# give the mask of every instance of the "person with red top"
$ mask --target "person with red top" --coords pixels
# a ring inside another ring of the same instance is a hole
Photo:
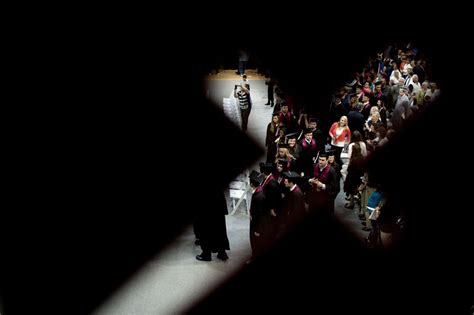
[[[329,131],[329,135],[331,138],[331,146],[335,153],[336,162],[341,166],[343,164],[340,158],[341,153],[345,145],[349,144],[351,139],[351,130],[349,129],[347,116],[342,116],[338,122],[333,123]]]

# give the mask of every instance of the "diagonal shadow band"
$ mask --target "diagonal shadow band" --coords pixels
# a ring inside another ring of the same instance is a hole
[[[55,90],[46,95],[35,94],[31,104],[52,104],[45,109],[37,107],[20,117],[31,122],[27,138],[21,132],[15,135],[23,150],[11,152],[15,155],[14,172],[6,192],[14,204],[2,211],[0,236],[2,243],[0,291],[6,314],[29,314],[44,310],[49,313],[87,314],[91,311],[136,270],[176,235],[189,220],[191,207],[208,202],[201,197],[205,191],[221,187],[260,154],[259,150],[206,101],[199,85],[207,56],[220,47],[220,43],[201,43],[197,53],[179,45],[156,54],[147,41],[134,37],[95,45],[92,54],[87,46],[72,56],[45,58],[52,65],[39,82],[54,82]],[[264,301],[257,306],[265,310],[265,301],[280,301],[271,305],[274,309],[293,306],[300,290],[293,290],[304,278],[315,286],[316,297],[304,290],[302,309],[327,298],[321,307],[338,302],[337,291],[349,288],[358,298],[349,299],[346,309],[355,308],[368,291],[370,283],[385,285],[379,278],[370,280],[362,262],[372,261],[372,256],[349,250],[356,256],[340,255],[339,249],[352,247],[343,238],[341,247],[331,247],[335,242],[325,242],[324,228],[335,227],[328,217],[313,221],[321,230],[317,231],[318,244],[301,243],[289,252],[288,247],[270,260],[276,263],[257,285],[253,281],[266,266],[262,265],[240,278],[244,285],[230,290],[225,300],[209,300],[203,309],[215,310],[233,294],[252,288],[253,299],[232,310],[245,310],[263,292]],[[322,116],[328,103],[326,98],[347,74],[351,73],[354,65],[345,47],[358,47],[349,53],[357,61],[381,45],[367,40],[364,45],[354,46],[361,41],[356,37],[342,44],[339,38],[318,38],[318,47],[313,47],[313,36],[301,41],[289,38],[285,45],[276,50],[261,44],[255,46],[263,58],[273,65],[279,65],[283,76],[292,77],[293,89],[303,102],[311,102]],[[427,199],[438,186],[419,177],[431,173],[426,171],[410,183],[424,183],[413,206],[432,212],[414,234],[415,246],[383,260],[393,282],[400,274],[409,295],[428,288],[432,298],[439,298],[447,290],[432,280],[423,266],[429,263],[439,271],[439,278],[447,278],[448,270],[454,270],[456,280],[465,274],[470,261],[463,254],[470,243],[459,237],[455,248],[448,248],[436,230],[443,227],[433,219],[443,213],[436,212],[438,200]],[[439,109],[418,128],[434,128],[440,118],[450,130],[454,122]],[[441,48],[434,59],[441,66],[440,76],[450,77]],[[447,184],[442,206],[454,208],[449,197],[457,191]],[[339,274],[339,270],[350,264],[353,256],[360,268]],[[70,80],[58,80],[52,67],[67,73]],[[407,271],[420,272],[419,281],[410,282]],[[217,145],[217,149],[202,149],[210,137]],[[427,161],[426,170],[438,170],[439,162]],[[451,262],[442,265],[437,255],[451,255]],[[415,156],[422,153],[422,148],[414,144],[409,147]],[[468,231],[465,225],[470,220],[463,220],[457,224],[461,231]],[[403,157],[394,154],[389,161],[396,165]],[[380,305],[398,301],[380,296]],[[443,245],[439,248],[427,241],[429,236]],[[357,273],[363,273],[362,287],[357,286]],[[425,144],[435,147],[438,143],[430,138]],[[230,43],[224,48],[232,51],[238,44]],[[432,51],[443,47],[430,41]],[[446,233],[448,241],[459,235]],[[300,235],[311,232],[311,223]],[[446,79],[444,89],[452,96]],[[124,49],[123,42],[133,43]],[[399,177],[392,180],[404,184]],[[418,306],[427,301],[419,299]],[[455,173],[453,181],[460,179]],[[53,80],[45,80],[49,74]]]

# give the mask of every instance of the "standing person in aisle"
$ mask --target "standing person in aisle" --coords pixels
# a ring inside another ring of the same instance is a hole
[[[250,92],[248,88],[248,84],[244,85],[236,85],[234,88],[234,96],[237,100],[241,115],[242,123],[242,130],[245,131],[247,130],[248,121],[251,110],[252,105],[250,96]]]
[[[200,206],[196,211],[196,220],[195,225],[200,233],[200,242],[202,253],[196,256],[196,259],[202,261],[212,261],[211,253],[218,253],[217,258],[223,260],[227,260],[228,258],[226,251],[230,249],[227,233],[226,222],[225,217],[228,213],[227,206],[227,202],[223,191],[217,191],[213,194],[208,194],[211,196],[206,204],[208,206]]]
[[[334,201],[340,189],[340,184],[338,181],[338,177],[335,170],[328,164],[328,154],[325,152],[320,152],[318,162],[314,167],[314,172],[310,176],[308,182],[310,186],[306,196],[308,203],[310,212],[323,212],[332,213],[334,210]]]
[[[266,79],[265,83],[267,86],[267,98],[268,100],[266,104],[264,105],[268,105],[273,106],[274,104],[274,90],[275,82],[270,74]]]

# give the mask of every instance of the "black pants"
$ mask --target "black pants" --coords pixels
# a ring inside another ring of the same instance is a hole
[[[273,88],[271,91],[269,88],[268,93],[268,102],[266,103],[273,105],[274,101]]]
[[[368,238],[370,242],[373,247],[382,247],[382,243],[381,239],[380,228],[376,220],[370,220],[371,222],[372,229],[370,233],[369,234]]]
[[[343,147],[339,147],[337,146],[331,145],[332,150],[334,150],[335,156],[335,160],[339,165],[343,165],[341,158],[341,152],[342,154]]]
[[[247,130],[248,121],[250,113],[250,109],[241,110],[243,109],[239,110],[241,111],[242,127],[242,130],[245,131]]]

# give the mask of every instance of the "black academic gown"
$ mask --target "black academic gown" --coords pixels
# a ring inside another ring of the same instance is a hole
[[[270,228],[270,223],[269,218],[266,212],[265,203],[265,195],[263,191],[255,192],[252,196],[250,211],[251,220],[250,221],[250,242],[252,250],[252,255],[257,256],[261,255],[267,246],[268,235]],[[261,235],[259,236],[255,236],[255,231]]]
[[[227,234],[225,215],[228,214],[227,203],[223,192],[219,191],[214,194],[210,194],[210,196],[205,205],[196,210],[196,216],[195,227],[199,232],[200,239],[203,252],[218,252],[230,249]]]
[[[312,132],[313,134],[313,138],[316,142],[318,152],[319,151],[323,150],[324,152],[324,148],[326,143],[325,138],[326,138],[322,131],[320,129],[316,129]]]
[[[303,145],[306,140],[304,139],[300,141],[301,150],[300,157],[300,158],[298,162],[298,167],[301,172],[304,172],[305,176],[312,176],[314,164],[314,162],[313,158],[315,158],[318,154],[318,149],[317,145],[316,140],[313,139],[316,144],[314,148],[311,143],[311,145]]]
[[[281,220],[281,228],[283,233],[287,232],[305,216],[306,212],[305,208],[304,195],[299,186],[296,185],[292,192],[289,188],[286,190]]]
[[[281,203],[282,203],[280,186],[277,180],[271,179],[265,186],[263,190],[265,195],[265,211],[267,216],[267,220],[269,221],[268,242],[272,244],[275,240],[279,229],[279,225],[278,210],[281,209]],[[271,215],[271,209],[274,209],[278,216],[275,217]]]
[[[267,148],[267,157],[266,162],[268,163],[272,163],[275,159],[275,158],[277,151],[277,145],[274,141],[278,138],[277,133],[277,131],[271,132],[271,124],[270,122],[267,126],[265,145]]]

